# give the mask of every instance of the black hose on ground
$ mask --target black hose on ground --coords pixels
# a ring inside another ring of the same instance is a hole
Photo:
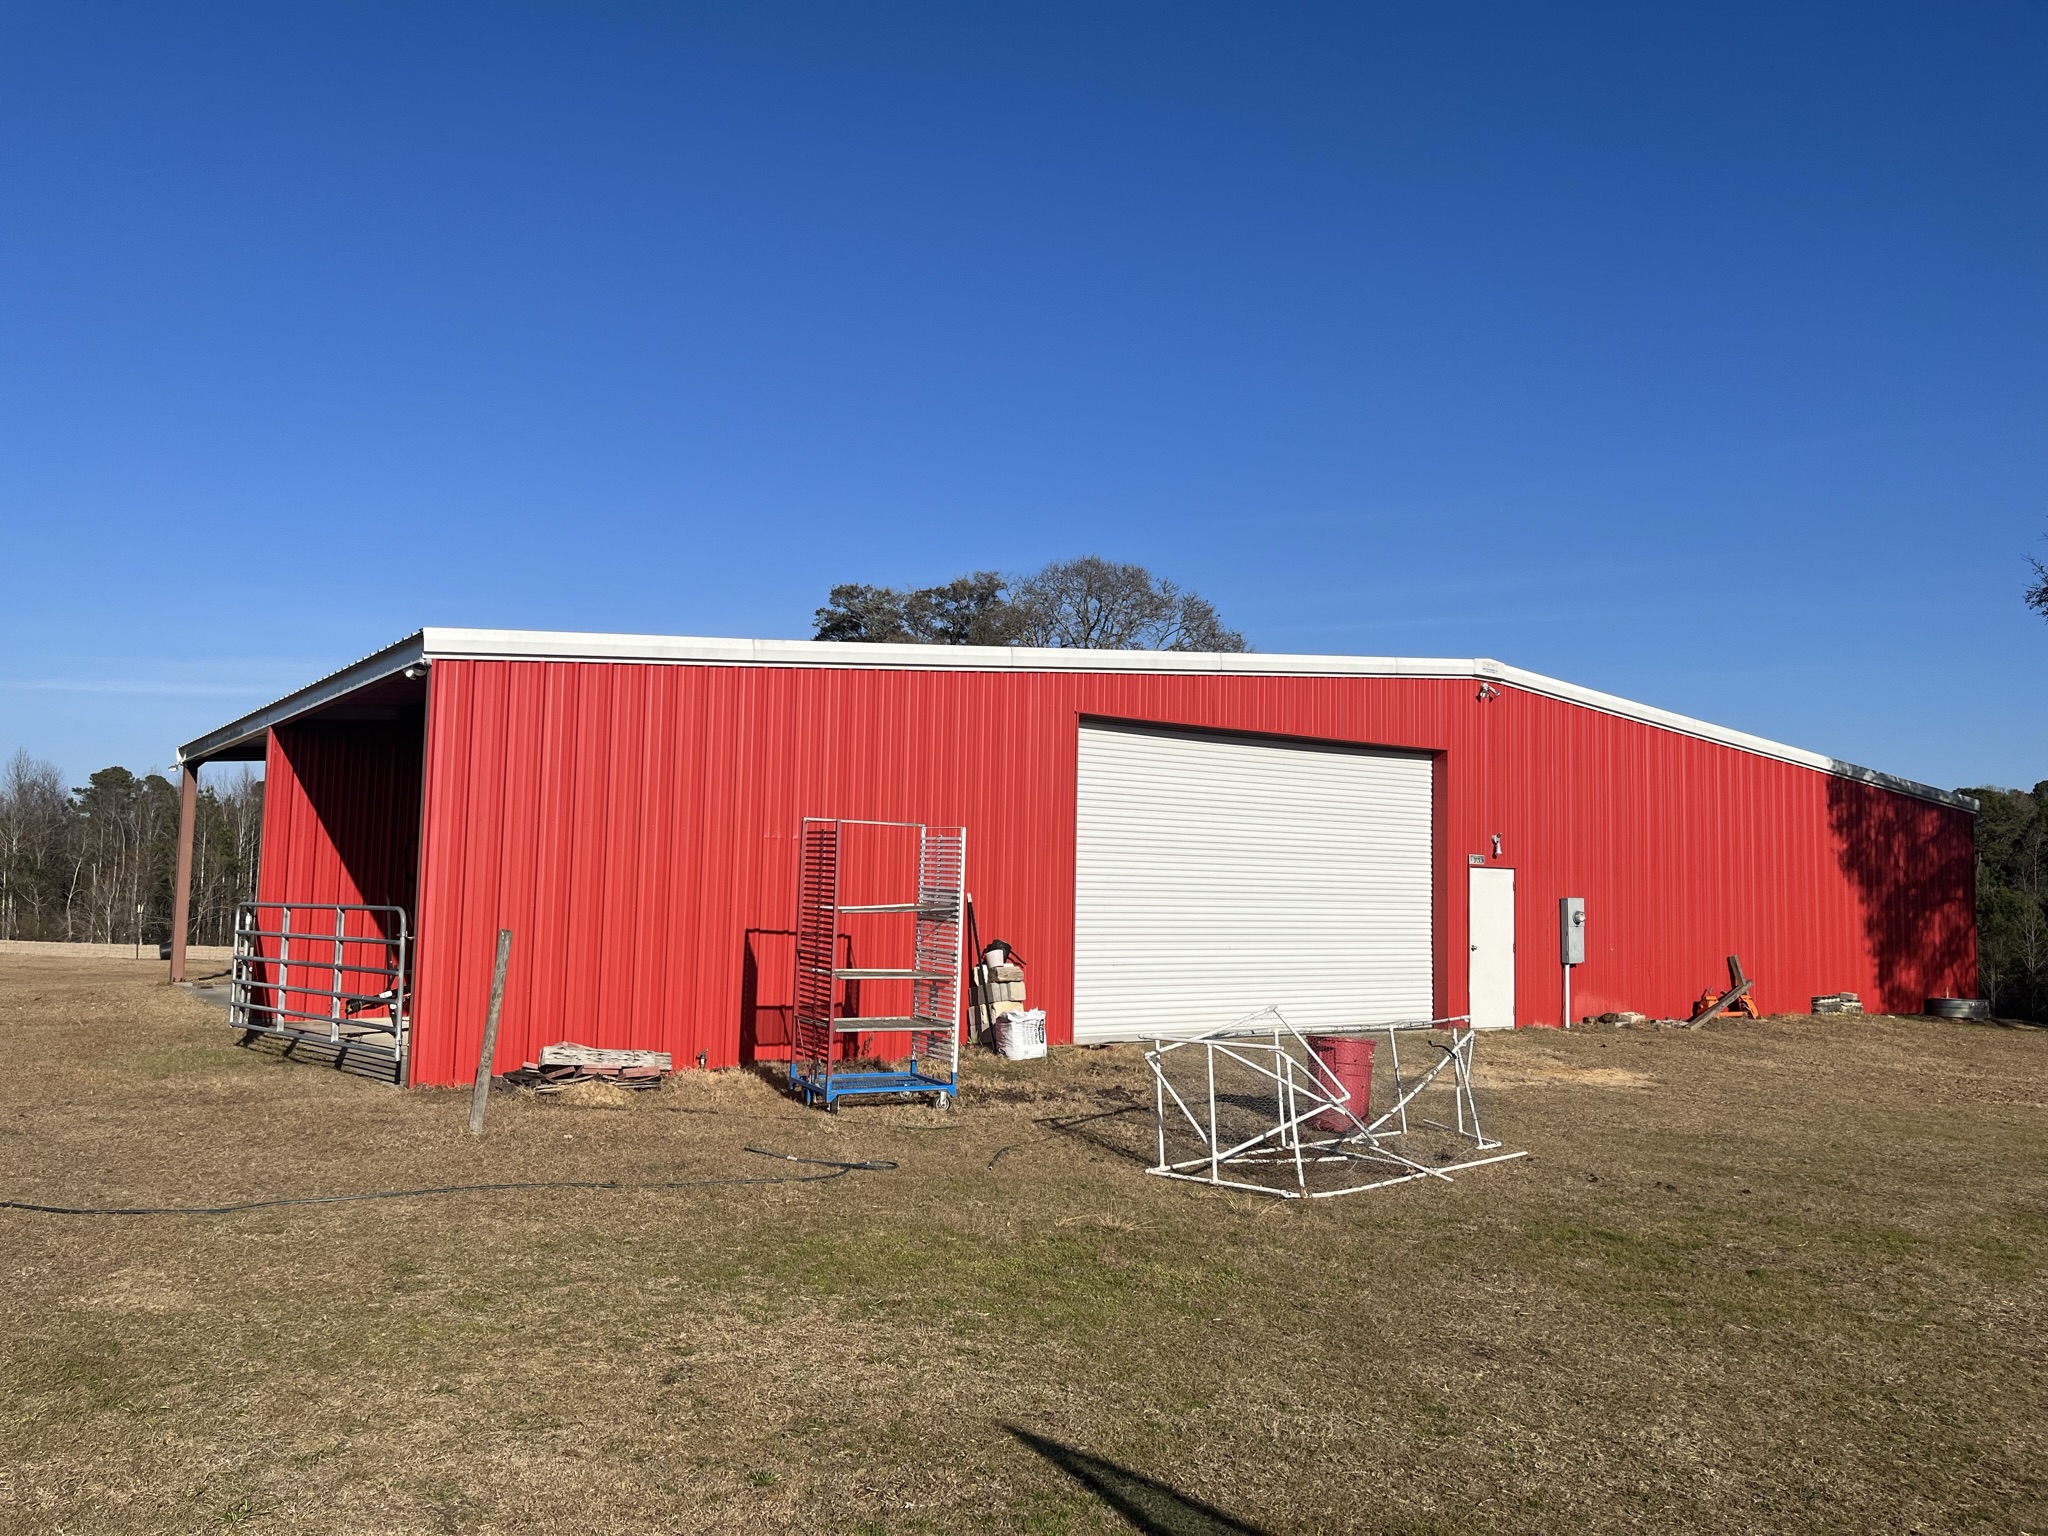
[[[213,1207],[67,1207],[0,1199],[0,1209],[69,1216],[225,1215],[261,1209],[486,1192],[543,1190],[662,1191],[719,1186],[773,1185],[834,1180],[855,1172],[895,1171],[899,1165],[889,1160],[841,1161],[806,1157],[749,1146],[748,1153],[833,1170],[827,1173],[753,1177],[727,1177],[644,1183],[613,1181],[530,1181],[466,1184],[258,1200]]]

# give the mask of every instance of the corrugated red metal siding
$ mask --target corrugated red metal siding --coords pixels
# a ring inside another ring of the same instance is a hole
[[[716,1066],[780,1051],[789,998],[796,825],[807,814],[964,824],[982,934],[1016,943],[1057,1040],[1071,1032],[1076,741],[1082,717],[1118,718],[1429,750],[1439,756],[1436,994],[1440,1014],[1464,1008],[1467,857],[1502,836],[1502,863],[1518,869],[1518,1017],[1557,1022],[1556,897],[1589,900],[1589,959],[1575,977],[1574,1011],[1680,1011],[1740,953],[1767,1008],[1802,1008],[1811,992],[1857,989],[1872,1006],[1915,1007],[1926,993],[1973,991],[1972,828],[1968,814],[1510,688],[1482,703],[1471,681],[440,661],[431,688],[414,1082],[458,1084],[473,1070],[498,927],[516,932],[498,1064],[502,1071],[554,1039],[660,1048]]]
[[[258,887],[259,900],[399,905],[412,912],[416,899],[423,748],[419,723],[350,722],[283,726],[271,732],[266,755],[263,838]]]
[[[400,906],[415,922],[423,755],[422,720],[289,725],[273,730],[267,743],[263,835],[258,882],[259,901]],[[332,952],[316,945],[294,947],[294,954],[314,953],[324,964],[303,970],[294,964],[288,980],[292,986],[327,986]],[[346,963],[370,966],[385,964],[389,953],[382,945],[347,946]],[[260,941],[260,953],[277,954],[276,940]],[[292,994],[292,1007],[310,1007],[307,996]],[[265,925],[279,921],[276,913],[264,913]],[[332,931],[321,918],[318,929]]]

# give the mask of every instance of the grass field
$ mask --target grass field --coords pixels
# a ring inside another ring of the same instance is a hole
[[[640,1191],[514,1192],[269,1210],[219,1218],[66,1218],[0,1210],[0,1531],[95,1532],[1269,1531],[1274,1532],[2048,1531],[2048,1032],[1916,1020],[1782,1019],[1673,1031],[1528,1032],[1481,1043],[1492,1129],[1535,1156],[1460,1179],[1303,1207],[1149,1179],[1128,1156],[1150,1127],[1144,1065],[1135,1050],[1069,1051],[1030,1065],[973,1058],[960,1111],[864,1106],[830,1117],[796,1107],[750,1074],[687,1075],[656,1094],[494,1098],[481,1144],[464,1134],[464,1096],[395,1090],[236,1048],[217,1011],[161,983],[161,967],[45,953],[0,953],[0,1031],[10,1088],[0,1112],[0,1197],[63,1204],[174,1204],[488,1179],[676,1180],[802,1172],[744,1148],[901,1165],[819,1182]]]

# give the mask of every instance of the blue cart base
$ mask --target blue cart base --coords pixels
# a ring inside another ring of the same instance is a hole
[[[957,1100],[957,1081],[926,1076],[914,1071],[882,1071],[813,1073],[800,1067],[792,1070],[790,1084],[807,1104],[823,1104],[830,1110],[840,1098],[855,1096],[934,1094]]]

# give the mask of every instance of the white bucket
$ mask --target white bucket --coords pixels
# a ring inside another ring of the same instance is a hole
[[[995,1044],[999,1053],[1009,1060],[1024,1060],[1040,1058],[1046,1056],[1046,1013],[1042,1010],[1017,1010],[998,1017],[995,1024]]]
[[[1008,951],[1000,946],[992,946],[985,952],[984,959],[985,964],[992,967],[1001,967],[1007,963]]]

